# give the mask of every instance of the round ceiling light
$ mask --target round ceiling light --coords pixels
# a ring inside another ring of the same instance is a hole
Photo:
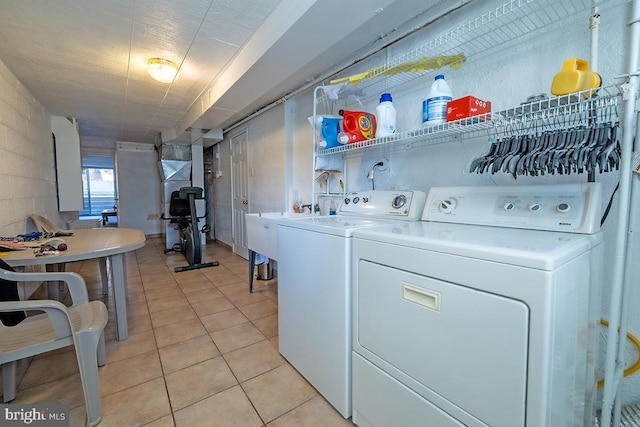
[[[160,58],[151,58],[147,60],[148,70],[149,73],[154,79],[163,83],[171,83],[177,79],[178,69],[178,65],[171,61],[166,59]]]

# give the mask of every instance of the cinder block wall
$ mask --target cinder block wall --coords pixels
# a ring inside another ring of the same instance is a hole
[[[46,217],[53,222],[61,226],[65,223],[57,210],[57,202],[54,153],[49,112],[0,60],[0,236],[13,236],[25,232],[32,224],[26,222],[30,214],[38,214]]]

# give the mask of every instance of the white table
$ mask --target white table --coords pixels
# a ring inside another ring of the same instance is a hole
[[[124,228],[96,228],[94,229],[85,229],[73,230],[73,236],[62,237],[67,243],[68,249],[56,255],[35,256],[32,250],[14,251],[2,258],[12,267],[22,267],[32,265],[40,265],[55,266],[70,262],[92,259],[99,259],[103,286],[106,290],[107,272],[107,260],[108,258],[113,285],[117,340],[126,340],[128,335],[126,304],[126,284],[125,253],[143,247],[145,243],[145,235],[141,230]]]

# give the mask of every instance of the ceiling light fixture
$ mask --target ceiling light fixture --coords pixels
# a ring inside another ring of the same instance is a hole
[[[178,65],[171,61],[166,59],[160,58],[151,58],[147,60],[148,70],[149,73],[154,79],[163,83],[171,83],[177,79],[178,69]]]

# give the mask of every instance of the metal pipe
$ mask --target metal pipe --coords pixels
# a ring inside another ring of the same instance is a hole
[[[598,58],[599,36],[599,32],[600,18],[599,9],[594,0],[594,4],[592,8],[592,14],[589,21],[589,27],[591,31],[590,63],[590,69],[596,73],[598,69]]]
[[[625,291],[626,260],[629,226],[629,214],[631,198],[631,176],[633,172],[631,168],[633,145],[636,94],[638,85],[638,76],[630,75],[638,71],[638,54],[640,46],[640,0],[633,0],[631,7],[630,35],[629,39],[631,44],[627,50],[628,58],[628,69],[630,76],[626,89],[626,94],[623,121],[623,136],[622,140],[619,203],[618,217],[612,279],[611,299],[609,313],[609,327],[607,331],[607,343],[604,375],[605,379],[602,410],[602,427],[611,427],[612,410],[622,381],[619,373],[616,377],[616,369],[621,363],[619,351],[619,341],[625,338],[619,331],[624,322],[623,316],[623,298]],[[616,412],[619,412],[620,405],[616,405]],[[619,421],[619,414],[615,414],[615,419]]]
[[[616,383],[615,390],[619,389],[624,378],[624,373],[625,367],[622,359],[625,354],[626,342],[626,337],[628,329],[628,318],[629,300],[631,297],[631,284],[635,253],[633,231],[633,225],[630,221],[628,228],[627,237],[627,244],[625,262],[626,263],[624,281],[622,292],[622,302],[620,318],[621,320],[618,335],[617,364],[615,373]],[[613,419],[613,426],[619,426],[622,409],[622,396],[620,393],[614,402]],[[637,200],[640,195],[639,179],[637,174],[631,171],[631,201]],[[631,202],[629,209],[629,219],[638,218],[640,206],[636,203]],[[636,130],[634,140],[640,140],[640,128],[637,124],[640,117],[640,112],[635,115]],[[631,162],[632,166],[636,162]]]

